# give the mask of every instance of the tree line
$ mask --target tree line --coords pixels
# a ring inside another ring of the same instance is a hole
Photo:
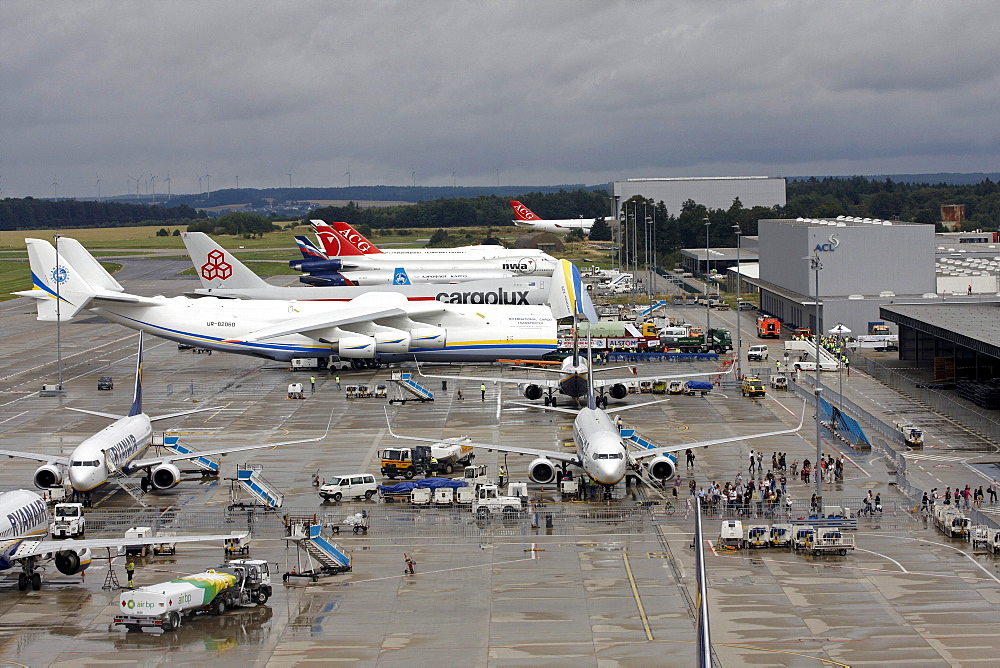
[[[189,221],[205,218],[206,214],[186,205],[168,207],[131,204],[108,201],[46,200],[27,197],[22,199],[6,198],[0,201],[0,230],[52,229],[131,226],[146,225],[185,224]]]

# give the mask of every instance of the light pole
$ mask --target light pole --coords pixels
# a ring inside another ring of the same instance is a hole
[[[60,289],[61,283],[66,280],[67,274],[64,268],[60,266],[59,244],[60,234],[54,234],[56,262],[51,277],[55,283],[56,289],[57,350],[57,386],[56,390],[58,395],[64,395],[63,384],[63,363],[61,351],[61,304]]]
[[[733,228],[735,232],[737,240],[736,290],[737,296],[736,304],[737,308],[737,333],[736,366],[736,373],[737,379],[742,379],[741,366],[741,311],[740,307],[741,297],[740,249],[741,247],[741,228],[739,224],[735,224]]]
[[[822,455],[821,446],[820,399],[821,395],[821,372],[819,348],[821,327],[820,322],[819,272],[823,268],[818,256],[814,254],[810,259],[810,268],[815,272],[815,327],[813,332],[815,341],[815,381],[814,392],[815,396],[816,460],[814,464],[814,473],[816,481],[817,516],[821,516],[822,510],[822,478],[820,472],[820,460]]]
[[[843,351],[843,335],[851,333],[851,330],[841,323],[838,323],[838,325],[830,330],[829,333],[838,337],[838,350]],[[840,404],[840,410],[843,411],[843,359],[844,355],[840,351],[838,361],[839,386]]]
[[[706,345],[710,344],[712,338],[711,333],[710,315],[711,313],[709,302],[709,282],[710,268],[709,255],[710,249],[709,233],[711,222],[709,218],[705,216],[706,242],[706,250],[705,279],[704,284],[705,288],[706,308]]]

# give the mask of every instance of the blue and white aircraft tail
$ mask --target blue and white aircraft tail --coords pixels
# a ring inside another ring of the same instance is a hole
[[[409,277],[404,267],[399,267],[394,269],[393,285],[412,285]]]
[[[328,260],[329,258],[327,254],[310,241],[307,237],[296,235],[294,238],[305,260]]]

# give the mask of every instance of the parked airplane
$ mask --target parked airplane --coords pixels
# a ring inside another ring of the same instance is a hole
[[[87,494],[106,483],[140,473],[142,490],[154,489],[163,490],[176,486],[180,480],[180,471],[175,462],[262,448],[317,441],[324,437],[283,442],[232,446],[185,454],[173,453],[164,456],[144,457],[151,444],[152,431],[151,422],[214,409],[204,408],[150,417],[142,411],[142,334],[140,332],[133,403],[126,416],[78,408],[69,409],[114,420],[114,422],[76,446],[68,457],[0,449],[0,455],[44,462],[34,473],[33,482],[38,489],[45,489],[61,486],[67,477],[74,491]]]
[[[519,306],[444,304],[438,301],[409,302],[399,293],[370,292],[344,303],[303,302],[291,300],[237,300],[208,297],[147,297],[127,293],[75,239],[60,239],[61,258],[46,240],[26,239],[34,289],[14,294],[36,298],[39,321],[69,320],[83,309],[113,322],[171,340],[214,350],[288,361],[293,358],[326,358],[336,353],[343,359],[364,359],[379,362],[406,361],[493,361],[504,358],[537,358],[557,348],[556,323],[549,308],[541,306]]]
[[[487,271],[501,272],[507,275],[525,275],[548,274],[554,270],[558,260],[538,250],[512,251],[499,246],[480,246],[471,248],[485,248],[484,256],[466,255],[454,249],[445,249],[444,253],[428,255],[425,248],[418,253],[407,256],[405,264],[397,257],[388,253],[365,253],[350,241],[349,237],[338,233],[322,221],[314,220],[313,224],[328,259],[324,260],[305,259],[289,261],[289,265],[295,269],[312,274],[351,271],[392,270],[402,264],[412,274],[417,270],[479,272]],[[476,276],[483,279],[490,276]]]
[[[498,278],[447,285],[413,282],[404,268],[396,268],[396,278],[392,284],[353,286],[281,287],[270,285],[244,265],[231,253],[222,248],[206,234],[199,232],[188,232],[181,235],[203,287],[194,292],[211,296],[253,299],[292,299],[300,301],[325,301],[346,302],[363,294],[375,292],[392,292],[404,295],[408,301],[438,301],[451,304],[547,305],[552,281],[551,276]]]
[[[486,443],[469,443],[474,447],[509,453],[535,456],[528,466],[529,479],[540,484],[550,484],[571,465],[580,468],[596,482],[609,488],[621,481],[628,471],[641,466],[653,480],[661,482],[672,478],[676,470],[676,458],[673,453],[691,448],[780,435],[796,432],[802,428],[802,419],[797,428],[662,447],[646,447],[634,439],[625,437],[609,415],[657,402],[647,402],[603,410],[597,406],[591,368],[591,375],[587,395],[587,405],[579,410],[550,406],[542,408],[532,404],[510,403],[517,405],[574,415],[573,430],[575,453],[563,452],[553,450]],[[582,289],[576,268],[572,267],[576,280],[564,283],[578,288],[568,293],[566,303],[574,317],[585,316],[593,322],[597,320],[588,296]],[[389,426],[389,433],[396,438],[425,442],[438,442],[434,439],[396,435]],[[558,317],[563,312],[553,305],[553,311]],[[639,450],[631,449],[629,445],[640,445]]]
[[[527,207],[518,201],[509,201],[515,216],[512,222],[517,226],[533,228],[534,230],[564,234],[576,229],[581,230],[584,235],[589,235],[594,222],[594,218],[564,219],[541,219]],[[617,220],[612,216],[603,218],[608,223]]]
[[[52,561],[57,570],[64,575],[80,574],[92,564],[92,550],[118,548],[124,545],[150,545],[163,542],[163,537],[91,539],[44,540],[50,520],[44,499],[34,492],[22,489],[0,493],[0,571],[7,571],[18,568],[18,591],[26,591],[29,586],[36,591],[41,590],[41,574],[36,570]],[[180,543],[233,539],[233,534],[214,535],[177,535],[169,537],[171,542]],[[236,534],[241,539],[248,534]]]

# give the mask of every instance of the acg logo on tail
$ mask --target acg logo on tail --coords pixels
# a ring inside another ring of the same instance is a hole
[[[371,248],[371,244],[364,240],[363,240],[361,236],[355,232],[345,229],[341,230],[336,231],[361,251],[367,253]]]

